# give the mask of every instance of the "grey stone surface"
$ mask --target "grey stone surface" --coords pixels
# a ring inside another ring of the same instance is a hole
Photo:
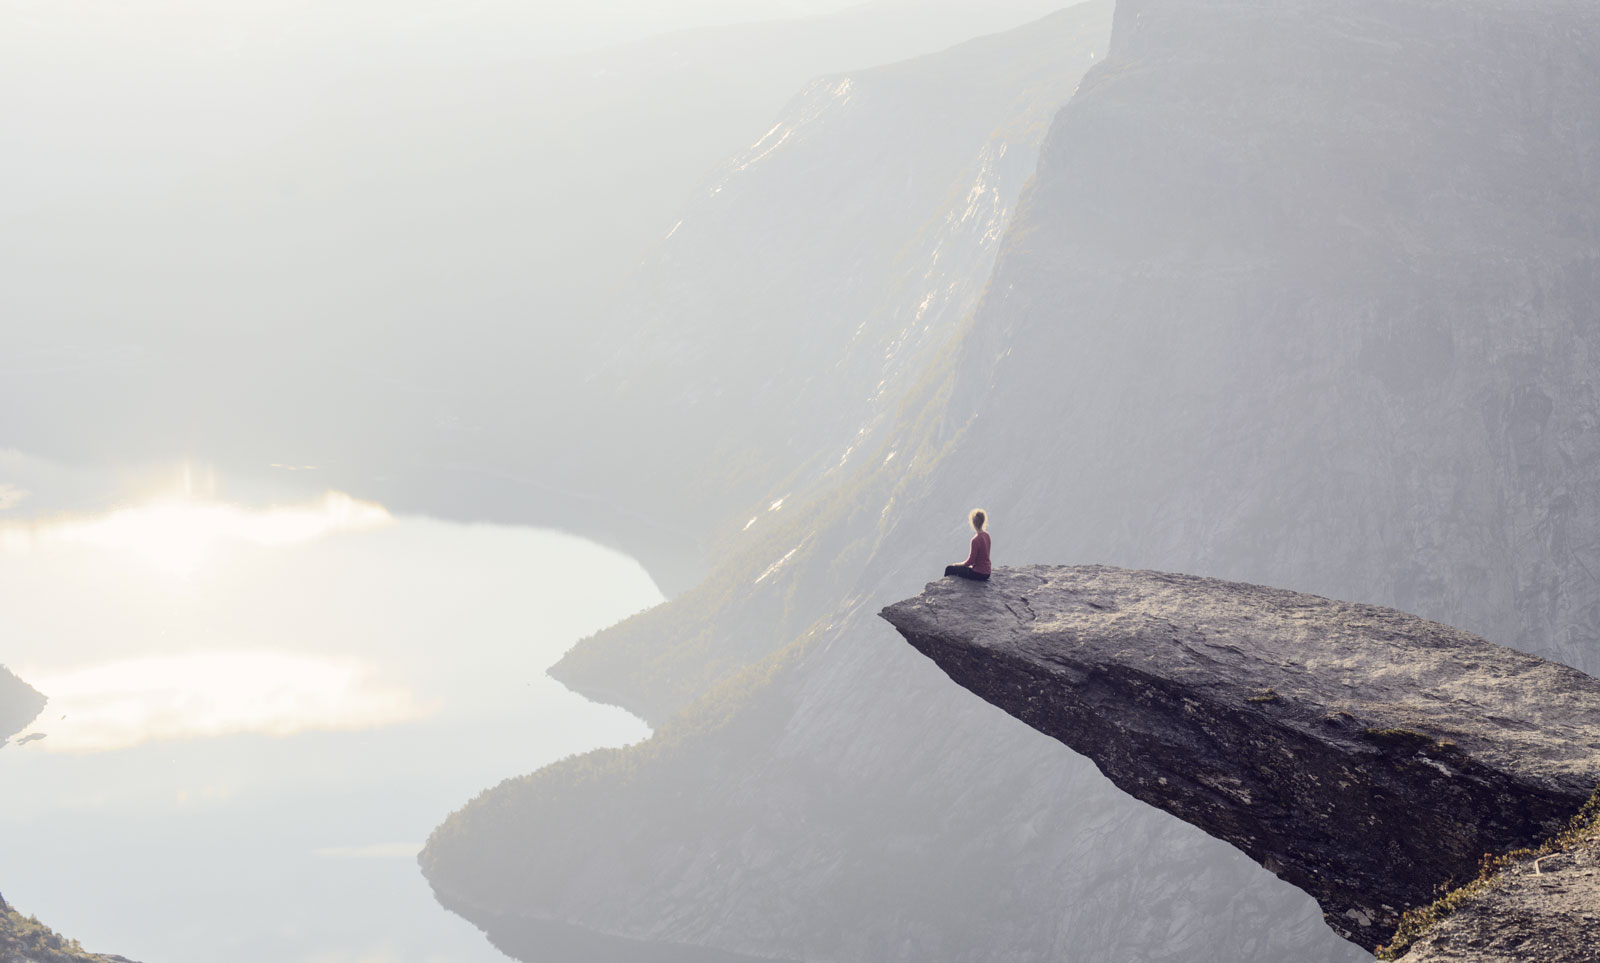
[[[986,585],[945,578],[881,615],[965,688],[1087,756],[1121,789],[1232,843],[1318,900],[1330,927],[1370,950],[1387,940],[1405,908],[1431,902],[1439,885],[1472,877],[1480,856],[1535,845],[1562,829],[1600,783],[1600,679],[1395,610],[1214,579],[1101,566],[1000,569]]]

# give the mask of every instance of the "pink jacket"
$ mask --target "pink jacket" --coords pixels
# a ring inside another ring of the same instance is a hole
[[[990,534],[984,531],[979,531],[973,537],[970,544],[969,556],[962,564],[981,574],[991,574],[990,551]]]

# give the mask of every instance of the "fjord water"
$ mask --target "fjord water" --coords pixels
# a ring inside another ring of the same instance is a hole
[[[587,702],[546,677],[544,669],[577,639],[662,599],[636,561],[576,537],[537,529],[392,516],[376,505],[329,496],[287,509],[257,509],[181,500],[66,521],[0,524],[0,658],[52,699],[36,722],[0,751],[6,803],[0,809],[0,854],[5,898],[94,949],[158,963],[424,963],[504,960],[474,927],[437,906],[414,860],[431,827],[484,788],[574,752],[639,740],[649,729],[624,711]]]

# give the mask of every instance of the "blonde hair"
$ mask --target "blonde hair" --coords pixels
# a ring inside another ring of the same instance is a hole
[[[969,521],[976,531],[983,531],[987,518],[986,510],[980,509],[973,509],[969,514]]]

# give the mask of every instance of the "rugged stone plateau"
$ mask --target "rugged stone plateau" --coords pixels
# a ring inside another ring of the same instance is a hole
[[[1471,880],[1483,855],[1536,845],[1563,829],[1594,791],[1600,775],[1600,679],[1392,609],[1201,577],[1093,566],[998,568],[988,584],[944,579],[880,614],[960,685],[1090,758],[1122,790],[1228,841],[1317,900],[1333,930],[1370,950],[1389,939],[1405,909],[1431,902],[1443,885]],[[1511,898],[1532,868],[1519,868],[1499,896]],[[1555,861],[1581,872],[1585,849]],[[1593,925],[1570,939],[1600,940]]]

